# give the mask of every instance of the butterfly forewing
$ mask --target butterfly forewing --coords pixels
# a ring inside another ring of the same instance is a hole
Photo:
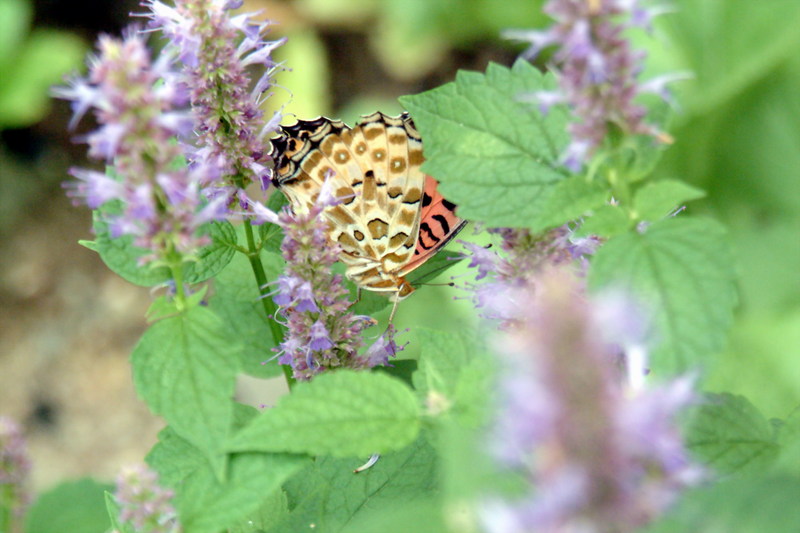
[[[353,130],[339,122],[321,118],[283,128],[283,135],[273,140],[273,157],[276,162],[276,175],[273,181],[286,195],[295,210],[307,210],[316,200],[323,183],[328,179],[341,203],[324,211],[331,227],[331,239],[339,243],[343,250],[341,258],[347,267],[347,275],[360,286],[371,290],[393,292],[403,296],[414,290],[402,277],[428,259],[464,225],[454,214],[454,207],[436,192],[436,181],[421,172],[422,142],[407,114],[392,118],[378,112],[364,118]]]

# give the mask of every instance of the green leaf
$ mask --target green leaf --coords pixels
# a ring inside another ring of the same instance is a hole
[[[688,448],[713,469],[722,473],[735,473],[760,471],[774,461],[778,451],[774,430],[768,421],[745,397],[728,394],[706,394],[704,402],[692,410],[689,423],[685,429],[685,441]]]
[[[642,232],[630,232],[614,237],[601,247],[593,259],[589,274],[589,284],[594,290],[611,287],[632,292],[649,310],[651,329],[649,337],[654,344],[650,362],[651,368],[657,374],[683,372],[705,362],[723,347],[732,319],[732,312],[736,300],[735,275],[732,255],[724,228],[717,222],[704,218],[670,218],[652,224]]]
[[[318,458],[311,466],[294,477],[285,487],[289,500],[290,515],[269,533],[307,531],[310,524],[314,524],[314,531],[324,533],[337,532],[365,511],[377,511],[388,506],[401,505],[405,503],[429,501],[434,498],[437,482],[436,453],[424,438],[420,437],[411,445],[401,450],[384,455],[370,468],[357,474],[352,471],[367,459],[348,459]]]
[[[106,531],[110,524],[105,505],[105,492],[115,490],[112,485],[102,484],[88,478],[74,481],[63,483],[41,495],[32,506],[26,516],[25,533],[95,533]]]
[[[529,221],[528,226],[533,232],[540,232],[550,228],[555,227],[576,219],[606,204],[611,194],[596,182],[587,182],[583,176],[572,176],[558,182],[544,193],[542,201],[543,207],[537,219]]]
[[[13,63],[5,63],[0,71],[3,79],[0,83],[0,126],[23,127],[43,119],[49,108],[51,100],[49,92],[51,86],[61,81],[63,74],[76,68],[84,57],[86,46],[75,34],[48,29],[38,29],[31,33],[22,46],[15,50]]]
[[[221,482],[203,456],[203,452],[175,433],[170,427],[159,434],[159,442],[150,453],[147,460],[158,471],[164,484],[177,490],[175,502],[183,529],[195,533],[216,533],[241,521],[267,503],[274,500],[273,495],[286,480],[309,463],[307,458],[286,454],[231,454],[227,477]]]
[[[304,453],[340,457],[364,456],[400,449],[414,440],[419,432],[419,411],[416,399],[410,388],[399,380],[383,374],[341,370],[315,377],[311,382],[297,383],[290,395],[281,398],[276,407],[263,412],[248,426],[232,439],[231,449],[237,451],[262,451]]]
[[[289,516],[288,500],[283,490],[279,489],[269,494],[264,500],[264,503],[255,512],[247,514],[246,518],[240,521],[239,525],[230,528],[230,533],[264,533],[275,527]]]
[[[208,233],[212,240],[211,244],[203,247],[197,253],[198,260],[187,264],[184,274],[187,283],[197,283],[211,278],[220,272],[232,259],[236,252],[237,237],[235,228],[228,221],[215,221],[207,225]]]
[[[281,369],[276,360],[269,361],[276,355],[272,350],[276,343],[272,336],[265,311],[261,301],[258,287],[250,263],[242,253],[237,255],[215,279],[215,293],[209,301],[209,308],[219,317],[223,324],[223,334],[228,342],[242,345],[242,349],[236,353],[240,358],[241,370],[251,376],[262,378],[272,377],[281,374]],[[265,252],[260,255],[269,280],[275,280],[283,267],[283,260],[275,254]]]
[[[489,384],[492,376],[492,363],[485,354],[477,335],[445,332],[422,328],[417,330],[423,350],[418,363],[418,370],[413,376],[413,383],[422,401],[428,405],[432,412],[448,411],[455,415],[457,420],[467,426],[473,426],[485,418],[487,406],[485,400],[490,388]]]
[[[769,2],[734,2],[695,0],[684,0],[684,6],[659,22],[667,37],[671,36],[669,59],[673,60],[666,70],[684,70],[694,73],[694,81],[686,84],[684,104],[687,114],[704,113],[716,107],[724,105],[735,96],[764,77],[782,63],[794,57],[800,44],[800,7],[795,0],[773,0]],[[682,64],[674,65],[674,58],[682,59]]]
[[[796,505],[800,498],[800,480],[786,476],[767,476],[751,477],[747,476],[714,484],[685,492],[679,504],[671,509],[666,518],[645,529],[641,533],[671,533],[680,532],[703,533],[795,533],[800,522],[800,506]]]
[[[183,314],[168,318],[154,324],[146,331],[134,350],[132,357],[135,384],[137,391],[155,414],[162,415],[178,434],[200,449],[221,475],[224,464],[222,453],[232,420],[232,399],[239,362],[239,346],[231,343],[221,321],[206,307],[195,307]]]
[[[662,180],[648,183],[636,191],[634,198],[635,219],[646,221],[655,221],[665,217],[685,202],[704,197],[706,192],[680,181],[674,180]]]
[[[593,214],[585,219],[578,229],[578,234],[583,236],[594,235],[608,238],[615,236],[630,230],[632,223],[625,210],[618,206],[610,205],[603,205],[595,210]]]
[[[162,284],[172,279],[170,271],[165,267],[143,266],[139,264],[140,258],[152,252],[133,245],[133,236],[127,235],[112,238],[105,217],[119,213],[121,208],[117,202],[109,202],[94,212],[94,229],[96,238],[92,249],[98,252],[105,263],[111,270],[133,284],[148,287]],[[226,221],[207,223],[199,231],[210,236],[213,242],[197,251],[197,261],[185,263],[184,278],[187,283],[198,283],[214,276],[222,270],[233,258],[237,241],[235,228]]]
[[[777,470],[795,475],[796,476],[800,475],[800,408],[796,408],[779,429],[778,434],[778,442],[781,448],[779,456],[775,466]]]
[[[414,271],[408,276],[410,282],[414,287],[418,287],[436,278],[444,272],[459,263],[463,256],[460,252],[442,251],[437,253]]]
[[[121,523],[119,520],[120,508],[114,496],[111,492],[106,491],[104,494],[105,498],[106,508],[113,531],[120,533],[136,533],[136,532],[131,523]]]
[[[410,112],[424,140],[426,161],[422,168],[439,181],[442,194],[458,205],[458,215],[464,218],[484,222],[490,226],[526,227],[531,220],[538,220],[546,210],[545,200],[551,187],[567,176],[559,160],[568,142],[566,108],[555,106],[545,115],[541,114],[533,103],[521,101],[525,96],[538,91],[555,89],[555,79],[550,75],[543,75],[526,61],[519,61],[510,69],[491,63],[485,74],[462,71],[458,73],[456,81],[418,95],[402,97],[401,102]]]
[[[129,282],[139,286],[150,287],[166,283],[171,279],[171,275],[167,267],[140,266],[138,260],[150,252],[133,245],[133,238],[130,234],[112,238],[106,218],[110,214],[116,214],[120,212],[120,205],[116,202],[108,202],[93,212],[93,226],[95,235],[94,248],[108,268]]]
[[[5,77],[7,73],[7,63],[13,61],[29,30],[31,21],[33,17],[33,9],[30,2],[23,0],[2,0],[0,4],[0,72],[4,73],[4,83],[11,83],[12,81]]]

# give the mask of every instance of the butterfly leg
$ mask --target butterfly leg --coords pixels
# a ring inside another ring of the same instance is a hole
[[[400,299],[400,298],[396,297],[394,298],[393,299],[393,304],[391,312],[389,317],[388,324],[390,327],[393,322],[393,319],[397,310]]]

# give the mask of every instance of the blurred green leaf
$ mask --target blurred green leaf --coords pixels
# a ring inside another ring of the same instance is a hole
[[[409,110],[425,142],[426,161],[423,165],[424,170],[439,180],[442,194],[458,205],[459,215],[467,219],[484,222],[493,227],[525,227],[533,220],[537,220],[546,209],[545,200],[549,189],[567,176],[559,160],[568,140],[566,129],[566,109],[556,106],[543,116],[531,103],[520,102],[520,98],[533,92],[554,89],[555,82],[552,76],[542,74],[526,61],[517,61],[512,70],[492,63],[485,74],[459,71],[456,81],[419,95],[402,97],[401,101]]]
[[[539,232],[577,219],[605,205],[610,195],[608,191],[596,182],[587,182],[583,176],[571,176],[558,182],[544,192],[542,201],[544,205],[542,211],[536,219],[529,221],[528,225],[532,232]]]
[[[685,428],[685,438],[686,446],[715,471],[725,474],[762,471],[774,461],[779,451],[773,427],[767,420],[745,397],[728,394],[706,394],[701,404],[691,410],[689,423]]]
[[[85,54],[86,46],[78,37],[71,34],[52,30],[38,30],[33,32],[15,56],[15,61],[11,64],[6,64],[0,79],[0,126],[20,127],[34,123],[43,118],[49,108],[50,97],[49,90],[52,85],[61,81],[63,74],[77,67]]]
[[[757,82],[780,63],[795,55],[800,45],[800,5],[794,0],[771,0],[767,2],[733,2],[722,0],[680,0],[674,12],[660,18],[657,25],[671,36],[672,45],[682,61],[681,67],[695,74],[696,82],[682,90],[689,113],[703,113],[722,105],[749,85]]]
[[[578,234],[583,236],[596,235],[607,238],[622,234],[631,229],[632,221],[625,210],[618,206],[614,205],[604,205],[594,210],[591,215],[586,217],[578,229]]]
[[[25,37],[30,29],[30,24],[33,17],[33,12],[30,1],[25,0],[0,0],[0,73],[4,74],[0,78],[8,83],[9,64],[13,62],[17,55]],[[0,81],[1,86],[4,81]]]
[[[88,478],[80,480],[62,483],[56,487],[42,494],[34,503],[27,514],[25,524],[25,533],[97,533],[105,531],[109,528],[110,523],[105,504],[105,492],[114,490],[113,485],[103,484]]]
[[[599,249],[592,262],[589,274],[590,286],[594,288],[614,287],[629,291],[649,308],[649,318],[651,322],[650,338],[654,344],[650,364],[656,374],[684,372],[708,361],[723,348],[733,317],[733,308],[736,301],[732,255],[724,228],[712,219],[690,218],[671,218],[651,224],[644,232],[629,232],[610,239]]]
[[[661,180],[646,184],[636,191],[634,198],[634,207],[637,220],[648,221],[656,221],[668,215],[683,203],[705,196],[705,192],[681,181],[673,180]]]
[[[643,529],[641,533],[671,533],[680,532],[703,533],[795,533],[800,522],[800,506],[796,505],[800,497],[800,479],[786,476],[762,476],[738,478],[705,486],[685,492],[677,505],[672,508],[663,519],[651,526]]]

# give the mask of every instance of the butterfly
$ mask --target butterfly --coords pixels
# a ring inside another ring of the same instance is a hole
[[[442,197],[437,190],[438,181],[419,170],[423,162],[422,141],[408,113],[393,118],[377,111],[363,119],[351,129],[342,122],[321,117],[311,121],[299,120],[296,124],[281,128],[281,134],[272,140],[272,157],[275,162],[273,184],[283,192],[294,210],[307,210],[314,204],[326,179],[341,203],[327,208],[323,213],[329,222],[330,239],[341,246],[340,258],[346,266],[345,275],[361,288],[386,294],[396,302],[415,291],[405,277],[430,259],[460,231],[467,222],[455,215],[455,205]]]

